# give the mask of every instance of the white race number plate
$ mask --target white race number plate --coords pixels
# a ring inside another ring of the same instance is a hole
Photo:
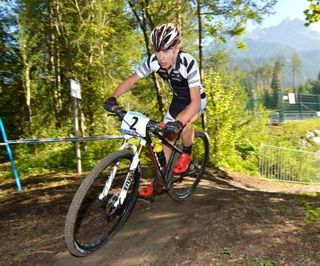
[[[150,119],[141,113],[137,112],[127,112],[123,119],[121,126],[121,131],[126,134],[134,136],[142,137],[146,137],[146,130],[147,124]]]

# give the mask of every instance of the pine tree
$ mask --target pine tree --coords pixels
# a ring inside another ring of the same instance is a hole
[[[292,74],[292,85],[296,94],[298,94],[299,76],[301,72],[301,69],[302,65],[301,60],[298,54],[297,53],[293,53],[291,57],[290,66]]]
[[[282,58],[278,58],[275,62],[274,65],[272,78],[271,85],[272,92],[273,98],[273,102],[272,106],[276,108],[279,107],[280,103],[280,98],[282,90],[282,73],[284,64]]]

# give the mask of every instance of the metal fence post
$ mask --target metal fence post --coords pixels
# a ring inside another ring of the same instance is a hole
[[[5,145],[6,147],[7,153],[11,164],[11,168],[14,176],[15,178],[16,184],[19,191],[22,191],[22,187],[21,186],[17,169],[15,165],[11,149],[8,143],[8,141],[4,126],[1,117],[0,119],[0,129],[3,139],[3,141],[7,144]]]
[[[299,107],[300,118],[302,121],[303,116],[302,115],[302,100],[300,92],[298,95]]]

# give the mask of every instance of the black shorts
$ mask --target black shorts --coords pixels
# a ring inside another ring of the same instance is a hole
[[[166,114],[164,120],[165,123],[170,121],[174,121],[179,113],[185,109],[191,102],[191,99],[189,98],[183,98],[173,97],[172,101]],[[207,103],[207,99],[205,93],[202,93],[201,96],[201,108],[200,112],[203,113],[206,107]]]

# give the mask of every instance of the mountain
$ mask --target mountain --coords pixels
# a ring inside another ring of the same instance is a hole
[[[300,51],[320,50],[320,32],[314,31],[309,28],[304,26],[304,21],[297,19],[285,19],[278,25],[267,28],[259,29],[253,31],[247,34],[246,39],[255,40],[261,41],[267,43],[273,43],[282,44],[290,47]]]
[[[296,53],[300,57],[302,65],[299,77],[299,81],[301,84],[310,79],[316,79],[320,70],[320,32],[314,31],[309,28],[304,26],[304,21],[297,19],[285,19],[278,25],[267,28],[257,29],[247,34],[243,39],[247,46],[247,50],[240,50],[236,48],[233,40],[231,39],[225,44],[219,45],[212,43],[205,48],[205,53],[207,54],[220,49],[228,51],[231,55],[233,65],[239,65],[243,70],[248,70],[273,60],[278,57],[282,57],[285,62],[285,72],[284,86],[292,86],[291,82],[292,78],[290,72],[290,61],[293,54]]]

